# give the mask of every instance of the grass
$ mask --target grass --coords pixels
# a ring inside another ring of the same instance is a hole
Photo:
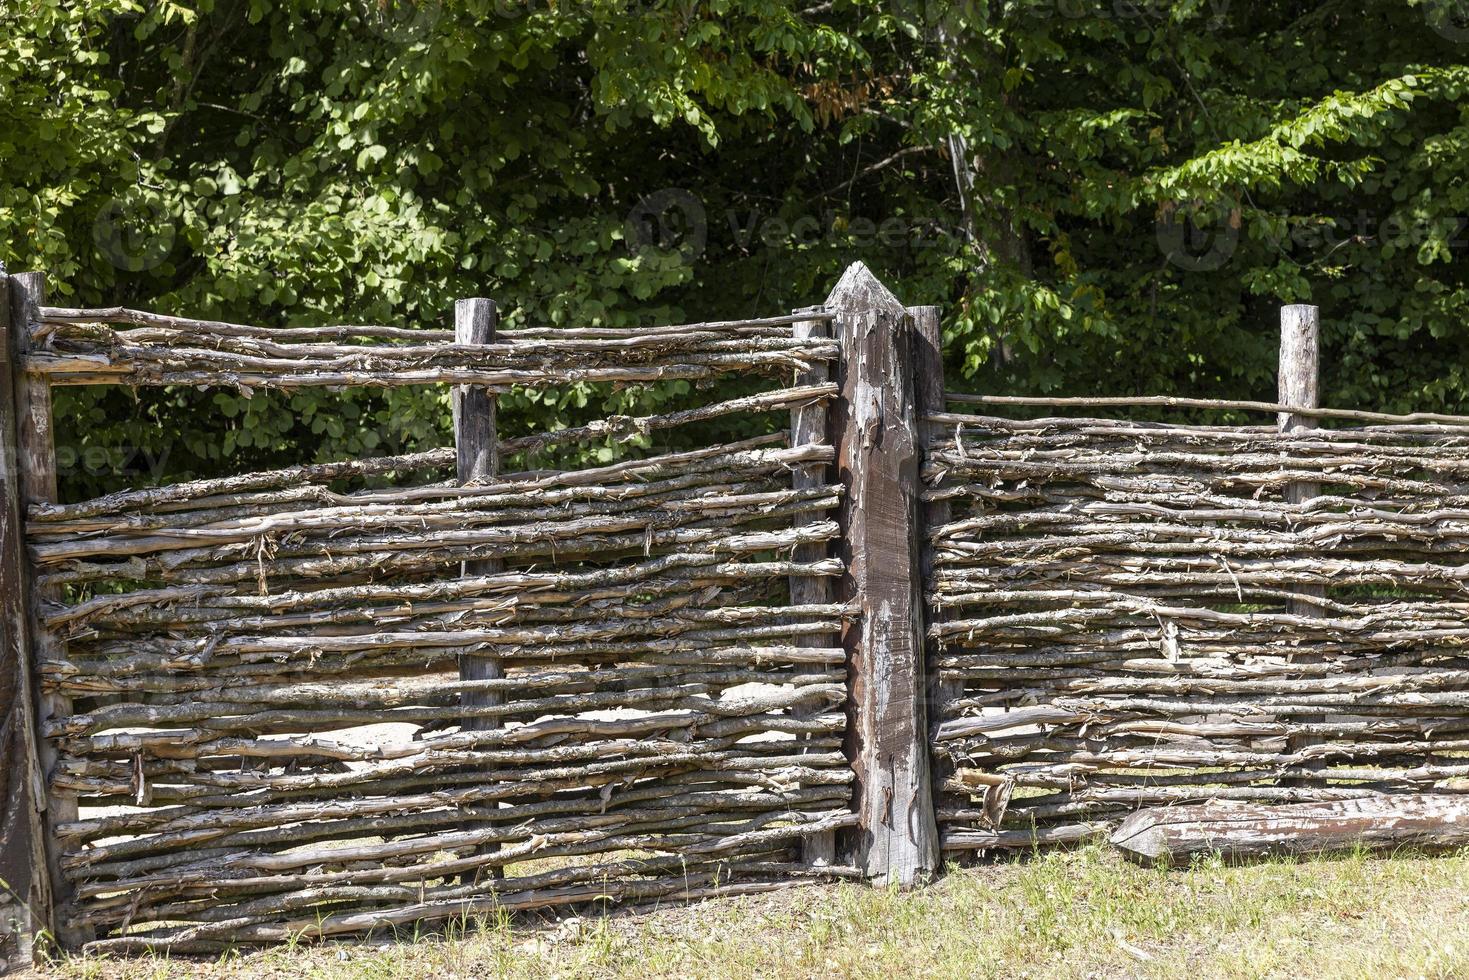
[[[1219,977],[1469,977],[1469,851],[1440,857],[1349,855],[1341,858],[1228,867],[1212,861],[1170,872],[1130,866],[1099,846],[990,866],[956,869],[928,890],[900,893],[851,885],[813,887],[626,916],[566,922],[551,930],[534,930],[493,920],[457,939],[366,945],[305,945],[204,961],[73,958],[42,974],[48,980],[219,977],[247,980],[300,976],[396,980],[484,977],[875,977],[1185,977],[1191,980]]]

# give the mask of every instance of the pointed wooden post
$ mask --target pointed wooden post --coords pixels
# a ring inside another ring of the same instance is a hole
[[[25,320],[15,321],[10,277],[0,265],[0,975],[32,968],[35,937],[54,928],[45,828],[46,789],[39,757],[29,613],[30,582],[24,540],[18,383],[23,381],[16,335],[29,327]]]
[[[846,491],[841,511],[842,553],[846,565],[841,599],[859,604],[860,616],[842,634],[849,665],[848,753],[856,775],[854,806],[858,817],[852,860],[877,882],[910,886],[928,880],[939,868],[939,847],[930,776],[926,713],[925,636],[920,574],[919,437],[913,359],[913,322],[899,301],[859,262],[847,269],[825,304],[836,316],[833,328],[843,350],[838,379],[841,395],[830,414],[837,447],[838,475]]]

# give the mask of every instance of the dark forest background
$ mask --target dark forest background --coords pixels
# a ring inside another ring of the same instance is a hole
[[[0,0],[0,260],[12,271],[45,270],[54,305],[123,305],[264,324],[387,323],[445,327],[455,297],[492,296],[510,324],[633,325],[780,313],[820,301],[848,262],[863,259],[907,302],[942,305],[951,388],[1007,394],[1177,394],[1273,400],[1279,304],[1306,301],[1322,306],[1325,402],[1379,410],[1469,408],[1469,1],[1017,0],[1006,2],[703,0],[192,0],[188,2]],[[68,498],[150,481],[443,444],[450,440],[446,390],[238,395],[233,391],[69,389],[58,391],[59,453]],[[588,415],[650,411],[682,391],[585,389],[506,399],[506,427],[525,431]]]

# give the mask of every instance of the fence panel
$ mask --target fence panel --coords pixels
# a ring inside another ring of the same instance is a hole
[[[783,378],[785,385],[646,419],[617,418],[498,442],[500,473],[458,472],[455,450],[308,466],[119,493],[87,502],[32,506],[26,533],[54,653],[38,664],[43,688],[71,706],[41,723],[57,755],[50,791],[76,797],[81,813],[57,829],[58,864],[71,892],[57,912],[98,951],[213,951],[235,944],[386,931],[498,911],[680,899],[779,887],[856,870],[801,862],[802,843],[854,824],[846,735],[845,604],[792,601],[790,582],[838,578],[844,566],[830,554],[841,487],[820,478],[836,452],[821,439],[794,444],[784,418],[834,395],[814,370],[836,357],[838,345],[820,336],[792,336],[792,323],[831,319],[826,313],[652,330],[523,331],[472,345],[381,328],[269,331],[115,311],[41,310],[36,367],[55,383],[227,383],[243,388],[448,381],[504,390],[510,386],[745,376]],[[644,436],[751,411],[773,417],[767,436],[647,453],[592,468],[545,467],[555,448],[609,435]]]
[[[942,617],[932,628],[936,667],[950,691],[940,705],[933,749],[956,769],[944,788],[963,797],[940,811],[948,851],[1000,848],[1083,839],[1141,806],[1216,799],[1273,802],[1345,799],[1390,792],[1457,792],[1469,789],[1469,604],[1462,601],[1469,576],[1469,419],[1363,417],[1356,428],[1176,425],[1081,417],[1033,419],[945,416],[924,468],[930,496],[953,508],[946,524],[929,528],[936,561],[927,592]],[[1304,484],[1321,496],[1305,499],[1293,491]],[[1322,411],[1309,416],[1351,417],[1354,413]]]

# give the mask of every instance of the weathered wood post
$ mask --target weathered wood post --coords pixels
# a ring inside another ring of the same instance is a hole
[[[490,480],[497,474],[499,463],[495,398],[483,386],[459,385],[453,391],[452,404],[457,457],[457,478],[461,484]],[[498,322],[498,309],[490,299],[475,298],[456,301],[455,306],[455,343],[480,345],[493,343]],[[499,662],[492,658],[461,656],[460,676],[463,681],[490,680],[504,677]],[[464,562],[463,573],[466,577],[493,574],[504,570],[504,563],[499,558]],[[497,693],[470,691],[461,695],[462,706],[495,706],[503,703],[503,696]],[[461,730],[489,730],[501,727],[498,718],[462,718]]]
[[[38,753],[29,616],[29,575],[24,543],[20,435],[17,415],[22,367],[16,349],[16,336],[27,324],[13,318],[11,279],[0,264],[0,434],[0,975],[32,968],[35,936],[54,928],[46,843],[46,788]]]
[[[1319,307],[1312,305],[1288,305],[1281,308],[1281,336],[1278,373],[1278,402],[1284,406],[1313,409],[1319,407]],[[1287,612],[1296,616],[1311,617],[1324,614],[1324,608],[1309,599],[1326,597],[1325,586],[1296,584],[1292,590],[1306,598],[1288,600]],[[1311,428],[1317,423],[1312,417],[1282,411],[1278,417],[1278,431],[1284,435]],[[1284,499],[1288,504],[1299,505],[1319,495],[1320,484],[1300,482],[1285,487]],[[1287,739],[1287,750],[1294,753],[1318,740],[1308,735],[1296,734]],[[1319,723],[1326,719],[1321,715],[1296,716],[1297,723]],[[1289,778],[1281,781],[1283,785],[1299,785],[1301,781]]]
[[[912,339],[919,435],[925,448],[942,434],[942,427],[926,420],[930,416],[941,414],[948,408],[944,376],[941,310],[939,306],[916,306],[907,309],[914,326]],[[933,663],[936,646],[925,638],[925,669],[927,673],[927,705],[928,739],[931,748],[944,705],[962,695],[963,683],[943,679]],[[927,537],[936,528],[948,523],[951,509],[948,500],[925,502],[920,510],[921,582],[931,582],[934,570],[933,542]],[[931,776],[935,801],[945,806],[960,807],[965,801],[955,795],[945,798],[942,787],[954,771],[947,758],[940,759],[930,751]],[[939,611],[926,605],[925,597],[925,626],[930,627],[939,619]]]
[[[1280,404],[1290,407],[1312,409],[1319,408],[1319,307],[1311,305],[1287,305],[1281,309],[1281,336],[1278,375],[1278,399]],[[1278,418],[1278,432],[1288,434],[1313,427],[1316,423],[1311,417],[1282,411]],[[1320,485],[1313,483],[1293,483],[1286,488],[1285,501],[1291,504],[1301,504],[1319,495]],[[1324,610],[1318,605],[1306,600],[1292,600],[1288,607],[1291,613],[1306,616],[1318,615]],[[1296,590],[1304,595],[1325,597],[1325,588],[1320,586],[1297,586]]]
[[[837,448],[838,476],[846,491],[841,510],[843,574],[841,599],[860,604],[860,615],[843,630],[849,666],[848,751],[856,776],[854,806],[857,816],[852,861],[874,880],[908,886],[923,882],[939,869],[939,846],[930,777],[926,708],[925,636],[920,574],[919,439],[911,319],[898,301],[861,262],[850,266],[826,301],[842,351],[838,380],[842,394],[830,415]]]
[[[791,412],[791,445],[828,444],[828,406],[824,399],[794,407]],[[791,605],[817,605],[832,603],[833,584],[829,578],[822,576],[797,575],[788,580]],[[830,865],[836,862],[836,835],[834,830],[802,838],[802,862],[811,865]],[[793,489],[799,490],[829,485],[829,466],[823,462],[796,466],[791,476]],[[792,328],[793,336],[801,339],[831,337],[831,325],[828,319],[796,321]],[[823,384],[830,381],[830,365],[823,360],[796,374],[795,385],[800,386]],[[793,560],[803,563],[819,562],[828,558],[828,543],[799,544],[794,551]],[[825,638],[803,634],[795,639],[795,645],[806,647],[831,645]],[[796,526],[818,522],[822,517],[816,514],[798,515],[794,520]],[[795,714],[805,718],[817,712],[812,709],[800,709]],[[811,312],[797,309],[796,313]]]
[[[498,474],[499,462],[495,397],[482,386],[458,385],[451,395],[457,458],[457,479],[462,484],[493,479]],[[455,343],[479,345],[494,343],[498,322],[498,308],[491,299],[472,298],[455,301]],[[504,677],[499,659],[462,654],[459,659],[460,681],[498,680]],[[498,706],[504,704],[504,694],[496,691],[466,690],[461,693],[460,704],[466,708]],[[502,559],[482,559],[463,562],[462,573],[466,578],[503,572],[505,565]],[[499,717],[461,717],[460,731],[487,731],[503,727]],[[492,878],[503,878],[503,868],[496,867],[489,872]],[[498,850],[496,844],[480,849],[486,853]],[[465,881],[477,879],[479,874],[464,874]]]
[[[12,386],[19,512],[22,519],[31,505],[58,501],[58,476],[53,437],[51,394],[47,379],[27,375],[22,361],[32,345],[30,325],[39,319],[39,309],[44,302],[45,280],[41,273],[27,273],[8,277],[8,330],[11,364],[7,380]],[[91,937],[90,930],[78,929],[59,919],[57,911],[66,907],[72,890],[61,870],[55,842],[59,839],[58,827],[77,821],[78,809],[75,791],[53,789],[48,780],[55,768],[58,752],[49,740],[37,737],[34,746],[42,786],[38,790],[44,811],[44,851],[49,885],[53,934],[64,948],[75,948]],[[71,715],[71,698],[38,688],[36,680],[39,663],[66,660],[65,644],[53,632],[41,627],[43,603],[61,601],[60,587],[24,587],[27,635],[30,647],[31,691],[36,705],[36,725]],[[22,554],[22,568],[30,569]]]

